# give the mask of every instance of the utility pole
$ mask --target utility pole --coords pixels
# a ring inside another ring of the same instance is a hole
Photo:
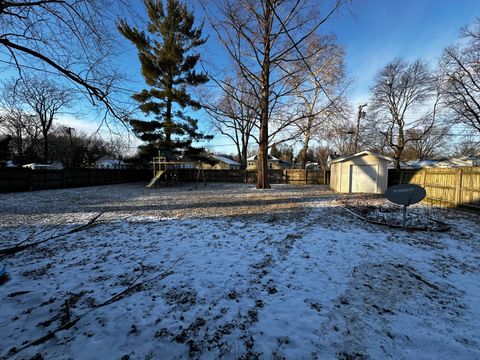
[[[354,153],[357,153],[358,149],[359,134],[360,128],[360,120],[366,116],[366,112],[362,109],[365,108],[367,105],[367,103],[364,104],[360,105],[359,104],[358,109],[357,124],[356,128],[355,137],[354,149]]]

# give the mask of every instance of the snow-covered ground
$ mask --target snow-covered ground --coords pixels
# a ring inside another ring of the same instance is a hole
[[[8,279],[0,285],[0,357],[16,359],[122,359],[257,359],[480,359],[480,216],[452,211],[447,213],[451,231],[446,233],[405,232],[363,222],[344,211],[334,194],[322,187],[275,185],[272,190],[260,191],[244,184],[212,185],[196,190],[189,186],[148,190],[141,184],[121,185],[0,195],[0,249],[27,240],[32,242],[60,234],[86,223],[98,213],[102,213],[97,223],[87,229],[54,239],[1,260],[7,269]],[[51,336],[44,336],[57,329],[62,329]]]

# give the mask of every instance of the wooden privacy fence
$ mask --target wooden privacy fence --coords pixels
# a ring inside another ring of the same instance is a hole
[[[291,169],[275,170],[269,169],[269,181],[273,184],[322,184],[320,185],[328,184],[329,172],[325,172],[324,170],[313,170]],[[205,178],[207,182],[216,182],[239,183],[245,182],[250,183],[255,183],[257,178],[257,171],[233,170],[212,170],[204,170]],[[185,182],[195,182],[199,170],[194,169],[181,169],[179,172],[179,180]],[[203,181],[203,177],[200,174],[200,181]]]
[[[151,170],[123,169],[75,169],[53,170],[34,170],[22,168],[0,168],[0,192],[26,191],[37,190],[91,186],[114,184],[139,181],[148,181],[151,177]]]
[[[389,181],[390,185],[402,183],[407,183],[418,184],[426,189],[426,200],[430,202],[446,206],[461,206],[470,208],[480,210],[480,167],[466,167],[462,168],[435,168],[413,169],[390,170],[389,175]]]
[[[75,169],[53,170],[34,170],[22,168],[0,168],[0,192],[26,191],[52,189],[103,185],[142,181],[148,182],[152,177],[152,169],[139,170],[135,169]],[[310,170],[287,169],[283,170],[269,170],[269,179],[272,184],[328,184],[329,173],[322,170]],[[247,183],[256,183],[257,171],[233,170],[204,170],[205,177],[207,182]],[[195,182],[199,171],[195,169],[179,169],[178,173],[180,182]],[[199,181],[203,181],[202,175]]]

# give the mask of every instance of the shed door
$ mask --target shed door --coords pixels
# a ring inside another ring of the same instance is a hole
[[[377,193],[377,165],[351,165],[350,178],[350,192],[373,193]]]

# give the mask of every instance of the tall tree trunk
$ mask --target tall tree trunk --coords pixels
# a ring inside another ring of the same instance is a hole
[[[268,162],[267,164],[268,156],[268,118],[265,122],[262,118],[260,130],[260,138],[259,149],[257,159],[257,180],[256,189],[266,189],[270,187],[268,176]]]
[[[304,144],[301,151],[302,156],[301,165],[301,169],[305,169],[306,165],[306,161],[309,145],[309,143],[311,135],[311,130],[313,123],[313,117],[311,114],[308,118],[307,125],[304,135]]]
[[[165,141],[167,144],[167,148],[164,155],[167,161],[172,160],[172,155],[169,150],[167,150],[171,148],[171,137],[172,115],[172,99],[173,79],[169,79],[168,91],[167,95],[166,104],[166,109],[164,129],[165,135]]]
[[[270,2],[266,2],[264,33],[264,54],[261,77],[262,84],[261,101],[260,105],[261,109],[260,118],[259,146],[257,160],[257,178],[256,189],[265,189],[270,188],[268,176],[268,167],[267,163],[268,155],[268,132],[269,110],[270,80],[270,55],[271,45],[270,38],[272,15],[272,11]]]
[[[400,149],[395,149],[394,154],[394,165],[396,170],[398,170],[400,169],[400,165],[401,151]]]
[[[302,156],[301,161],[301,168],[304,169],[306,168],[306,159],[308,151],[309,142],[309,138],[305,137],[304,144],[301,151]]]
[[[242,150],[240,142],[239,142],[237,138],[237,142],[236,140],[235,144],[237,152],[237,156],[239,160],[240,164],[240,169],[243,169],[243,163]]]
[[[242,147],[240,158],[241,169],[246,169],[247,165],[247,144],[243,144]]]
[[[403,127],[402,123],[399,123],[399,129],[398,133],[397,144],[395,148],[394,155],[395,165],[395,169],[399,170],[400,168],[400,164],[401,156],[405,146],[405,141]]]

